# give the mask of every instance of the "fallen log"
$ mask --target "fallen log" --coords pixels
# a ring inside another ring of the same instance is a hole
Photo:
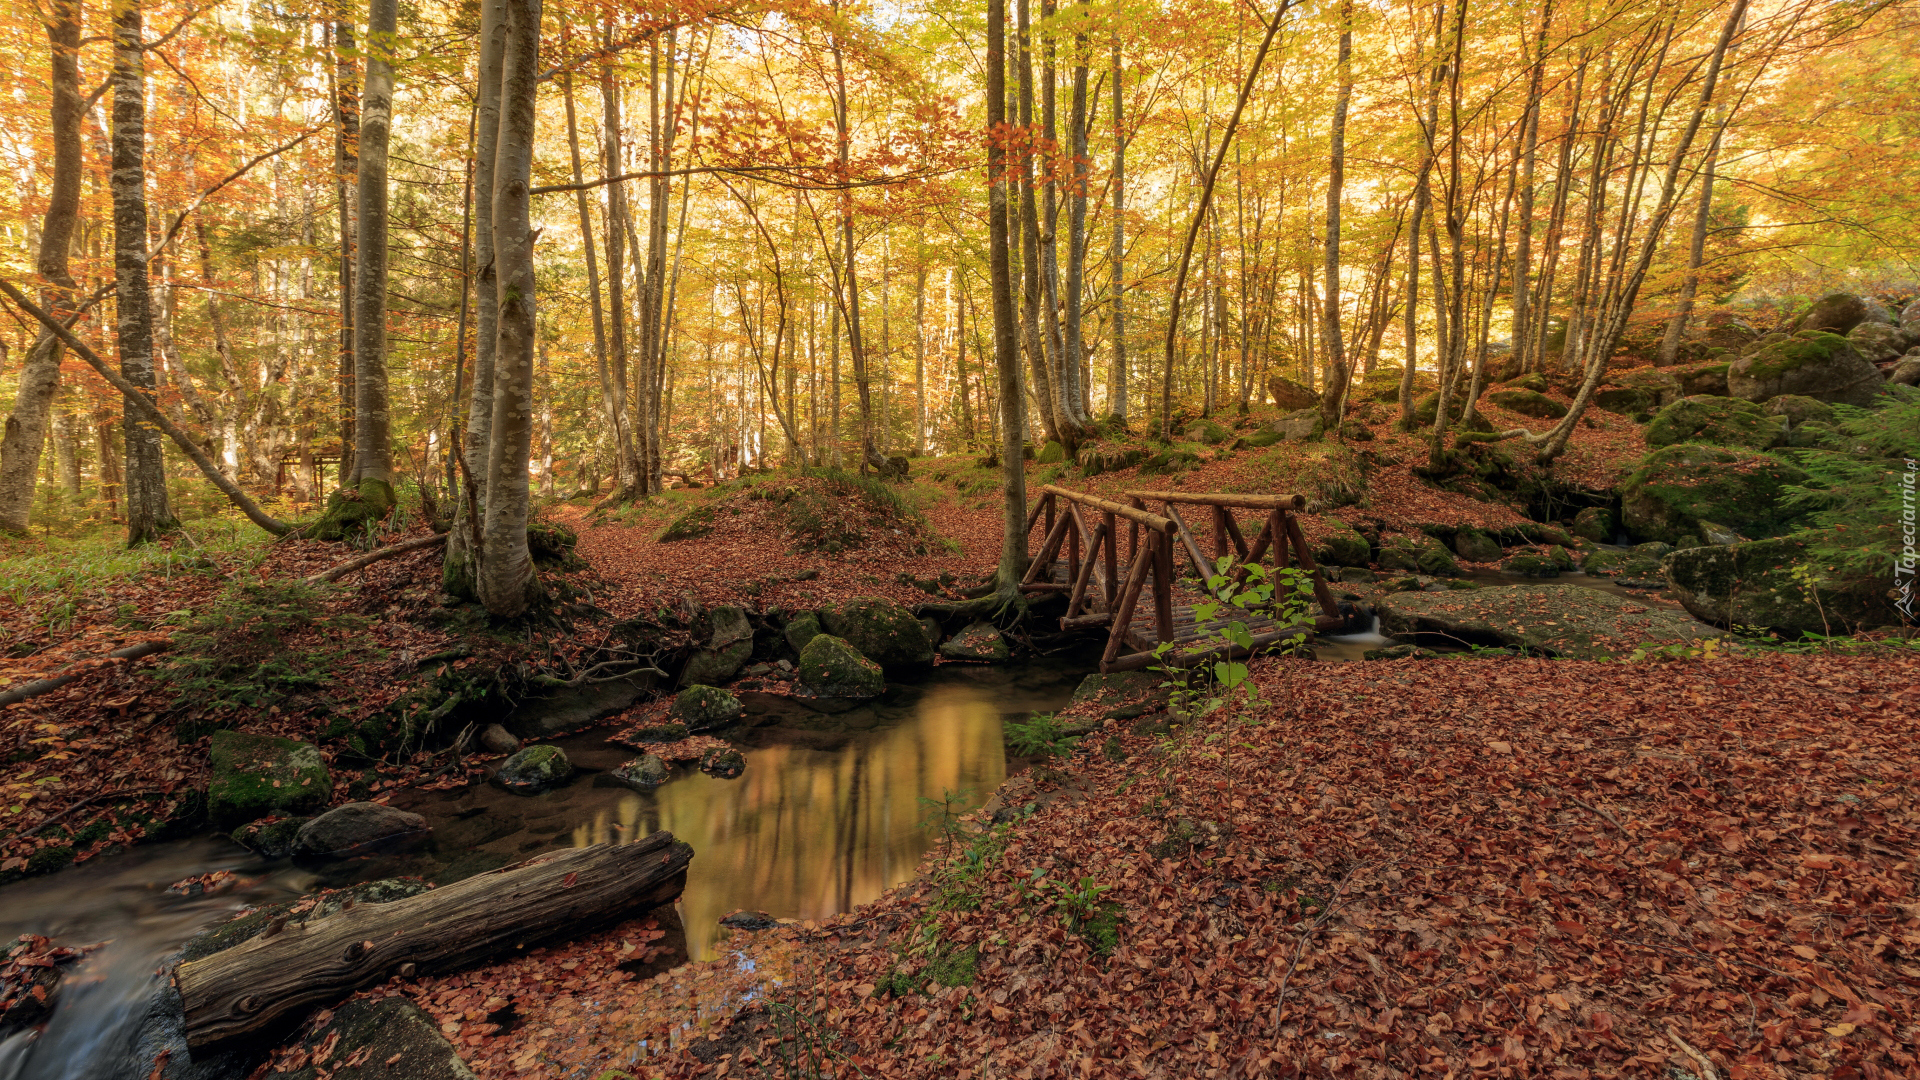
[[[63,674],[19,684],[0,693],[0,708],[47,693],[69,684],[88,672],[104,666],[96,660],[82,662]],[[171,639],[154,639],[111,651],[103,659],[132,661],[170,649]]]
[[[413,538],[370,551],[347,561],[326,571],[309,576],[305,581],[309,584],[337,581],[362,568],[396,556],[446,543],[448,534],[442,533]]]
[[[333,1000],[392,975],[423,975],[457,970],[550,938],[568,936],[671,901],[681,893],[693,849],[661,830],[627,845],[606,844],[558,851],[392,903],[358,905],[321,920],[269,933],[176,969],[189,1047],[197,1052],[243,1038],[277,1033],[301,1010]]]

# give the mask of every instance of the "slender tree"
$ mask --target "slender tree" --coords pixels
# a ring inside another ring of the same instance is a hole
[[[1324,261],[1325,298],[1324,331],[1327,350],[1326,379],[1321,398],[1321,413],[1329,430],[1341,423],[1341,411],[1350,381],[1341,316],[1341,216],[1346,159],[1345,140],[1348,114],[1353,88],[1351,57],[1353,10],[1351,0],[1347,0],[1340,8],[1341,26],[1337,57],[1338,89],[1331,122]]]
[[[1024,183],[1023,171],[1013,165],[1013,134],[1006,119],[1005,50],[1005,0],[987,0],[987,108],[989,159],[989,267],[992,295],[994,360],[997,377],[1001,443],[998,448],[1003,478],[1003,542],[996,574],[997,595],[1012,598],[1016,593],[1028,561],[1026,490],[1022,446],[1026,424],[1021,385],[1009,249],[1010,227],[1009,188]]]
[[[354,395],[355,438],[353,478],[362,502],[373,505],[382,515],[393,503],[388,392],[386,307],[389,284],[388,217],[388,148],[392,118],[394,78],[392,60],[397,24],[397,0],[369,0],[364,91],[359,144],[357,182],[359,233],[355,262]]]

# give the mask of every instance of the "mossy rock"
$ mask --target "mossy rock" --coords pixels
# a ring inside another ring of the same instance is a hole
[[[1613,542],[1618,529],[1618,520],[1613,510],[1601,507],[1588,507],[1578,512],[1573,520],[1572,531],[1575,536],[1603,544],[1609,544]]]
[[[1481,530],[1475,529],[1462,529],[1453,537],[1453,548],[1460,558],[1469,562],[1480,563],[1495,562],[1503,556],[1503,548],[1492,536]]]
[[[713,529],[717,513],[716,505],[709,503],[694,507],[684,512],[665,527],[655,538],[657,542],[665,543],[707,536]]]
[[[1685,396],[1679,381],[1672,373],[1673,369],[1639,368],[1609,374],[1608,381],[1615,387],[1641,391],[1652,399],[1649,408],[1656,409]]]
[[[978,621],[969,625],[938,647],[940,654],[949,659],[993,663],[1003,662],[1010,658],[1010,649],[1004,637],[991,622]]]
[[[1067,461],[1067,454],[1063,445],[1056,440],[1048,440],[1041,450],[1036,460],[1041,465],[1061,463]]]
[[[1775,457],[1731,448],[1686,443],[1654,450],[1621,485],[1623,523],[1633,536],[1677,545],[1683,536],[1700,536],[1699,522],[1715,521],[1746,536],[1763,537],[1777,534],[1789,526],[1793,517],[1778,506],[1786,485],[1806,483],[1808,475],[1794,465]]]
[[[497,776],[508,790],[521,794],[535,794],[565,780],[572,774],[573,767],[561,747],[549,744],[541,744],[525,748],[509,757],[499,768]]]
[[[690,731],[698,731],[719,727],[738,719],[742,714],[742,707],[738,698],[726,690],[709,685],[696,684],[685,687],[675,697],[668,714],[685,724]]]
[[[789,619],[783,629],[783,637],[796,655],[803,651],[807,643],[824,631],[817,615],[812,612],[802,612]]]
[[[1731,395],[1754,403],[1789,394],[1805,396],[1823,402],[1867,407],[1884,388],[1885,380],[1877,368],[1866,360],[1844,336],[1818,330],[1799,333],[1734,362],[1727,377]]]
[[[231,831],[230,838],[244,847],[270,859],[286,858],[293,854],[295,840],[301,828],[311,819],[302,817],[266,818],[247,823]]]
[[[1275,422],[1272,429],[1284,439],[1288,441],[1313,441],[1322,437],[1325,431],[1325,420],[1319,408],[1297,410],[1285,415]]]
[[[1765,411],[1770,415],[1785,418],[1790,429],[1797,429],[1802,423],[1815,422],[1831,425],[1836,417],[1831,406],[1815,399],[1799,395],[1783,395],[1766,402]]]
[[[845,640],[866,657],[886,668],[924,666],[933,662],[934,650],[917,618],[907,609],[893,600],[865,597],[827,605],[818,611],[825,633]]]
[[[1501,563],[1500,570],[1505,573],[1538,578],[1552,578],[1560,576],[1566,568],[1549,554],[1536,551],[1514,553]]]
[[[211,773],[208,791],[208,814],[217,827],[227,827],[265,817],[303,816],[327,804],[332,794],[332,780],[324,759],[315,745],[270,735],[248,734],[229,730],[214,732],[211,738]]]
[[[1753,402],[1735,398],[1698,395],[1681,399],[1661,409],[1643,433],[1647,446],[1656,448],[1691,442],[1743,447],[1760,450],[1784,443],[1787,434],[1785,424]]]
[[[1341,438],[1348,441],[1359,442],[1370,441],[1376,437],[1373,430],[1359,420],[1349,419],[1342,422],[1339,428],[1339,434]]]
[[[1710,545],[1676,551],[1666,557],[1662,569],[1675,598],[1694,616],[1715,625],[1761,627],[1796,638],[1803,632],[1839,634],[1900,621],[1885,597],[1853,590],[1832,578],[1813,559],[1809,547],[1818,534],[1800,533],[1788,537],[1757,540],[1722,546]],[[1808,572],[1804,580],[1795,580],[1797,567]]]
[[[565,525],[548,521],[533,521],[527,527],[528,551],[535,564],[543,569],[576,570],[587,569],[587,562],[575,553],[578,537],[576,532]]]
[[[1865,321],[1889,321],[1884,308],[1869,298],[1846,292],[1834,292],[1825,295],[1812,302],[1793,324],[1796,331],[1829,331],[1843,336]]]
[[[1715,361],[1679,366],[1668,370],[1678,382],[1682,393],[1687,396],[1706,395],[1723,397],[1728,395],[1728,375],[1731,365],[1730,361]]]
[[[1283,437],[1280,432],[1270,429],[1261,429],[1253,432],[1239,439],[1233,444],[1235,449],[1246,448],[1264,448],[1272,446],[1281,441]]]
[[[1210,419],[1202,419],[1188,426],[1185,433],[1186,440],[1211,446],[1228,442],[1234,437],[1233,432],[1224,426]]]
[[[1457,576],[1461,572],[1454,556],[1438,539],[1423,534],[1397,536],[1383,544],[1378,563],[1384,568],[1405,570],[1437,577]]]
[[[1847,334],[1848,338],[1858,352],[1871,363],[1878,364],[1895,359],[1903,354],[1909,346],[1910,338],[1907,332],[1887,323],[1873,322],[1863,322]]]
[[[1642,388],[1632,387],[1607,387],[1596,392],[1592,400],[1594,407],[1614,414],[1637,418],[1652,412],[1657,406],[1658,395]]]
[[[1366,567],[1372,560],[1371,548],[1366,538],[1342,523],[1336,522],[1338,527],[1317,540],[1314,554],[1317,561],[1329,565],[1348,567]]]
[[[1661,567],[1660,559],[1631,551],[1623,551],[1615,549],[1601,549],[1590,553],[1582,560],[1581,569],[1590,576],[1603,577],[1619,576],[1643,578],[1658,574]]]
[[[671,769],[668,763],[658,755],[648,754],[624,763],[613,770],[612,775],[615,779],[642,792],[651,791],[661,786],[670,779]]]
[[[1557,419],[1566,416],[1567,406],[1536,391],[1528,389],[1508,389],[1496,391],[1487,395],[1488,402],[1507,410],[1536,418]]]
[[[726,779],[736,778],[744,772],[747,763],[745,757],[739,750],[729,747],[711,747],[703,753],[698,763],[699,770],[704,773]]]
[[[1170,448],[1156,453],[1147,458],[1141,466],[1139,471],[1141,475],[1174,474],[1192,469],[1200,463],[1198,455],[1186,450]]]
[[[1506,388],[1530,391],[1543,394],[1549,389],[1549,385],[1544,377],[1538,373],[1530,373],[1507,381],[1503,384]]]
[[[752,643],[749,639],[698,650],[689,658],[680,675],[679,686],[686,687],[696,685],[710,685],[731,679],[750,658],[752,653]]]
[[[868,698],[878,696],[884,689],[885,683],[883,669],[844,638],[824,633],[813,638],[802,652],[799,668],[801,682],[819,696],[843,698]]]
[[[262,1080],[363,1080],[378,1076],[386,1080],[472,1080],[475,1076],[438,1026],[436,1020],[404,997],[352,999],[334,1009],[326,1022],[297,1040],[302,1052],[290,1059],[300,1065],[283,1071],[269,1067]],[[315,1053],[323,1049],[330,1052],[325,1062],[314,1062]]]

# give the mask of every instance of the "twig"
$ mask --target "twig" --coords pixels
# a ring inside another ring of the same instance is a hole
[[[1611,814],[1576,797],[1568,796],[1569,800],[1601,817],[1625,835],[1631,838],[1633,834],[1617,821]]]
[[[1702,1073],[1701,1080],[1721,1080],[1712,1061],[1681,1038],[1670,1023],[1665,1030],[1668,1037],[1698,1066]]]
[[[93,666],[77,667],[64,674],[23,683],[0,693],[0,709],[65,686],[90,670]],[[171,639],[155,639],[111,651],[105,659],[135,660],[169,649],[172,644]]]
[[[1291,978],[1302,956],[1306,943],[1342,906],[1339,900],[1354,876],[1362,869],[1366,868],[1367,864],[1359,864],[1349,870],[1336,888],[1334,896],[1320,916],[1300,937],[1289,965],[1279,985],[1274,1007],[1274,1025],[1276,1038],[1278,1036],[1284,997]]]

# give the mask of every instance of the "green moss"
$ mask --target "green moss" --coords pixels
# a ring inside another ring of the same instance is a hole
[[[41,848],[28,857],[27,870],[29,874],[38,874],[47,873],[64,868],[73,861],[75,850],[73,846],[64,844]]]
[[[589,564],[575,553],[578,536],[573,530],[558,523],[546,521],[535,521],[528,524],[527,533],[529,552],[536,565],[546,569],[557,569],[571,571],[585,569]]]
[[[690,732],[685,722],[669,721],[658,724],[643,726],[634,730],[633,736],[637,741],[652,742],[670,742],[686,738]]]
[[[799,669],[801,680],[807,687],[824,696],[861,698],[877,696],[884,688],[884,676],[880,665],[870,660],[843,638],[824,633],[812,639],[802,651]]]
[[[689,729],[694,730],[718,726],[738,718],[741,714],[741,702],[730,692],[713,686],[696,684],[688,686],[677,694],[670,712],[671,716],[683,722]]]
[[[1068,458],[1065,449],[1058,441],[1048,440],[1038,455],[1037,462],[1042,465],[1063,463]]]
[[[953,987],[973,985],[977,979],[978,948],[970,945],[964,948],[944,947],[935,952],[926,969],[927,975],[942,986]]]
[[[231,825],[267,816],[295,816],[323,806],[331,797],[332,779],[318,749],[311,744],[274,736],[222,731],[212,734],[208,811],[216,825]]]
[[[1390,540],[1383,545],[1379,560],[1382,568],[1406,570],[1433,576],[1454,576],[1460,574],[1459,566],[1453,554],[1434,537],[1423,535],[1403,535]]]
[[[1531,417],[1556,419],[1565,416],[1567,410],[1566,406],[1536,391],[1527,389],[1509,389],[1494,392],[1486,396],[1489,402],[1504,409]]]
[[[864,597],[825,606],[819,610],[820,621],[826,633],[843,639],[867,658],[887,668],[930,664],[933,660],[933,647],[919,621],[908,609],[893,601],[879,598]]]
[[[1364,537],[1336,519],[1337,528],[1320,538],[1316,543],[1315,556],[1319,562],[1330,565],[1350,567],[1366,567],[1371,560],[1371,547]]]
[[[1810,364],[1824,364],[1843,349],[1851,351],[1852,347],[1847,338],[1842,335],[1820,330],[1799,332],[1791,337],[1773,344],[1755,354],[1744,372],[1746,378],[1762,382],[1776,379]]]
[[[376,524],[390,514],[396,503],[392,486],[385,481],[364,477],[353,489],[339,489],[331,494],[320,519],[306,528],[302,534],[313,539],[331,542],[368,538]]]
[[[710,503],[694,507],[677,517],[656,536],[656,542],[664,543],[706,536],[712,531],[717,513],[716,505]]]
[[[1691,442],[1765,449],[1781,441],[1785,434],[1784,424],[1753,402],[1726,397],[1699,395],[1680,399],[1660,410],[1645,430],[1646,445],[1656,448]]]
[[[1780,504],[1786,485],[1804,483],[1808,474],[1788,462],[1769,455],[1684,442],[1650,453],[1621,486],[1623,520],[1634,537],[1677,544],[1682,536],[1699,534],[1700,521],[1717,522],[1749,538],[1777,535],[1791,524],[1795,514]]]

